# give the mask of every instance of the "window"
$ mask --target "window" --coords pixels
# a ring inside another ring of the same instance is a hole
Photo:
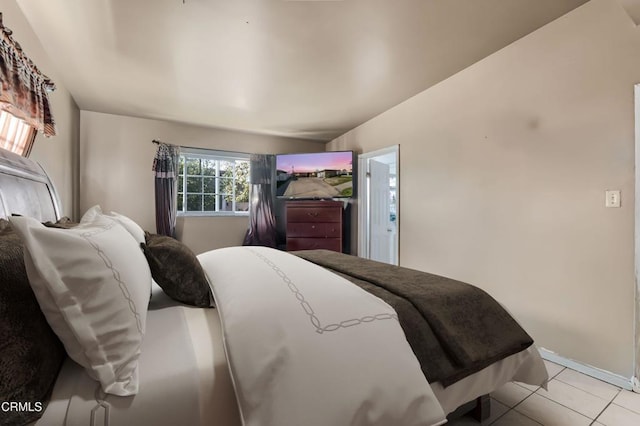
[[[182,150],[179,161],[178,194],[177,210],[179,215],[247,215],[249,207],[249,159],[247,154],[194,149]]]
[[[36,135],[36,130],[24,121],[3,110],[0,113],[0,147],[1,147],[24,157],[28,157]]]

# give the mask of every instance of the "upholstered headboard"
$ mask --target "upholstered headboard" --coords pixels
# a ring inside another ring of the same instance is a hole
[[[44,170],[39,164],[27,158],[22,157],[11,152],[0,148],[0,218],[5,218],[13,214],[18,214],[33,217],[41,221],[55,221],[60,218],[59,200],[53,184]]]

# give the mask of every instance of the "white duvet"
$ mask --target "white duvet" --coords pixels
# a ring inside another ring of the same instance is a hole
[[[427,382],[398,322],[395,312],[388,304],[327,270],[287,253],[263,247],[232,247],[204,253],[198,257],[210,280],[221,319],[229,365],[242,418],[245,425],[275,426],[410,425],[439,425],[446,422],[444,413]]]

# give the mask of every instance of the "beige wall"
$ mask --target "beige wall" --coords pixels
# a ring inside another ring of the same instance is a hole
[[[150,143],[154,139],[179,145],[253,153],[268,153],[324,151],[324,144],[302,140],[237,132],[193,126],[164,121],[130,117],[85,111],[81,111],[80,150],[80,210],[84,211],[95,204],[100,204],[104,211],[114,210],[131,217],[146,230],[155,232],[154,195],[154,180],[151,168],[157,145]],[[177,236],[197,253],[216,248],[241,244],[248,225],[248,217],[179,217],[177,223]]]
[[[78,200],[77,193],[77,157],[79,141],[79,128],[80,112],[74,100],[63,84],[58,72],[54,69],[49,58],[15,0],[6,0],[2,2],[0,11],[3,15],[3,23],[13,31],[13,37],[43,73],[53,80],[57,88],[50,96],[52,111],[57,129],[57,135],[46,139],[40,132],[37,136],[30,158],[40,163],[48,173],[55,184],[60,198],[63,215],[74,216]]]
[[[595,0],[327,144],[330,150],[353,149],[364,152],[400,143],[400,264],[470,282],[486,290],[509,308],[541,346],[564,356],[630,378],[633,372],[634,228],[634,145],[633,88],[640,80],[640,36],[634,24],[614,0]],[[622,209],[604,208],[604,190],[621,189]]]

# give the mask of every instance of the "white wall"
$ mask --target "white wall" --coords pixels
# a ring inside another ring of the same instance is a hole
[[[634,149],[633,86],[640,81],[640,37],[636,27],[615,0],[594,0],[327,144],[329,150],[352,149],[365,152],[400,143],[400,264],[465,281],[483,288],[509,308],[541,346],[573,359],[631,378],[633,370],[634,276]],[[604,190],[621,189],[622,209],[604,208]]]
[[[325,150],[324,144],[304,140],[229,131],[188,125],[158,120],[145,119],[85,111],[81,111],[80,150],[80,208],[82,212],[96,204],[100,204],[104,211],[114,210],[132,218],[146,230],[155,233],[154,178],[151,169],[157,146],[150,141],[154,139],[178,145],[254,153],[308,152]],[[179,217],[177,223],[177,237],[197,253],[216,248],[241,244],[248,226],[248,217]]]
[[[80,112],[73,98],[63,85],[58,72],[53,67],[50,59],[15,0],[3,0],[0,11],[2,12],[4,25],[13,31],[13,37],[43,73],[55,82],[57,89],[50,96],[52,112],[57,128],[57,135],[48,139],[39,133],[36,138],[30,157],[41,164],[50,176],[55,185],[61,199],[62,215],[75,216],[78,198],[77,193],[77,185],[79,126]]]

